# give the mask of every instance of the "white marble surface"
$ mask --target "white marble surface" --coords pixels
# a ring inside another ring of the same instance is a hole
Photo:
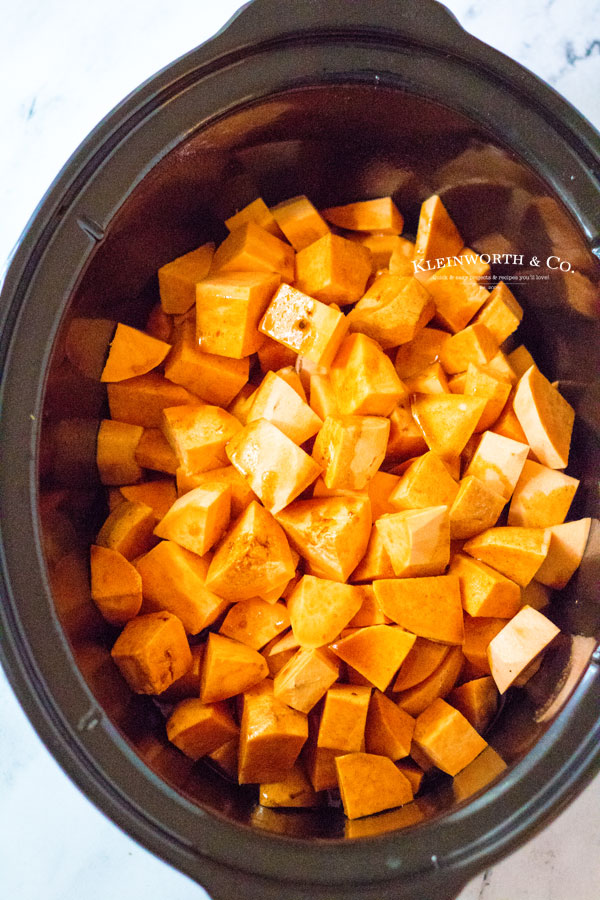
[[[211,35],[241,4],[234,0],[177,0],[107,0],[95,5],[73,0],[3,0],[0,35],[0,271],[33,210],[56,173],[86,134],[124,95],[169,62]],[[24,900],[101,900],[130,897],[148,900],[197,900],[206,893],[133,842],[91,805],[66,777],[36,737],[0,671],[0,896]],[[448,5],[467,30],[526,65],[551,84],[600,128],[600,0],[448,0]],[[459,900],[596,900],[600,895],[600,779],[596,779],[570,808],[535,839],[466,887]]]

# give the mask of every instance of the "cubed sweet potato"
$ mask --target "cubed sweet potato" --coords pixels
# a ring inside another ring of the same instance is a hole
[[[355,819],[408,803],[414,798],[411,784],[388,757],[369,753],[357,752],[337,757],[335,761],[341,796],[345,814],[350,819]]]
[[[91,586],[91,596],[102,615],[110,624],[121,627],[138,614],[142,603],[142,583],[139,574],[133,565],[119,552],[102,546],[92,545],[90,552]]]
[[[367,281],[371,273],[371,258],[370,251],[362,245],[331,233],[327,233],[299,251],[296,257],[296,283],[297,288],[312,297],[325,303],[336,303],[341,306],[352,303],[360,298],[364,292]]]
[[[365,731],[365,746],[367,752],[388,757],[394,762],[409,756],[415,724],[415,720],[395,703],[378,690],[374,690],[370,700]]]
[[[132,327],[119,323],[111,343],[106,363],[100,377],[101,382],[113,382],[120,381],[145,374],[153,369],[163,361],[170,349],[170,345]]]
[[[317,745],[322,748],[352,752],[359,750],[363,747],[366,721],[371,693],[371,687],[352,685],[338,684],[330,687],[326,694],[319,726]]]
[[[400,380],[391,361],[383,352],[378,344],[366,335],[357,333],[348,336],[342,343],[332,363],[329,374],[334,391],[338,407],[343,415],[365,415],[388,416],[399,402],[407,397],[406,388]]]
[[[196,698],[188,698],[179,702],[173,710],[166,723],[167,736],[172,743],[193,760],[197,760],[213,751],[235,737],[239,730],[225,703],[205,703]]]
[[[268,666],[262,655],[247,645],[220,634],[209,633],[202,665],[200,685],[200,698],[205,704],[220,701],[243,693],[266,678],[268,674]]]
[[[127,623],[112,648],[111,656],[132,690],[137,693],[150,694],[160,694],[187,671],[191,663],[191,653],[183,625],[177,617],[166,610],[134,617]]]
[[[271,682],[263,682],[245,693],[240,731],[239,760],[238,777],[240,784],[271,782],[280,781],[289,774],[308,736],[308,724],[306,715],[287,706],[274,696]]]
[[[181,256],[162,266],[158,271],[159,288],[162,308],[165,313],[173,315],[179,315],[188,311],[194,304],[196,297],[196,284],[207,276],[214,256],[214,243],[208,242],[198,248]]]
[[[313,243],[325,235],[329,234],[330,229],[327,223],[316,208],[304,194],[283,201],[272,207],[270,211],[274,218],[279,228],[297,252]]]
[[[254,597],[244,600],[240,600],[231,607],[219,630],[221,634],[245,644],[258,651],[290,626],[288,610],[283,603],[269,603],[259,597]]]
[[[203,485],[188,492],[176,500],[163,518],[157,525],[154,532],[158,537],[172,541],[201,556],[214,546],[223,534],[229,523],[231,490],[228,484],[207,482]]]
[[[324,473],[323,478],[327,488],[362,490],[377,471],[384,460],[390,431],[389,420],[380,416],[370,415],[342,415],[336,417],[328,416],[315,440],[312,457]]]
[[[487,743],[477,732],[465,717],[439,697],[417,718],[414,735],[414,740],[416,744],[438,768],[451,775],[455,775],[467,766],[487,747]]]
[[[385,691],[415,642],[416,636],[395,625],[379,624],[356,629],[347,635],[339,638],[330,646],[335,654],[381,691]]]
[[[337,679],[339,675],[339,664],[337,658],[325,648],[316,648],[310,649],[301,647],[276,675],[274,679],[274,692],[275,696],[292,708],[308,714],[311,710]]]
[[[441,575],[448,564],[450,553],[450,532],[448,510],[448,506],[435,506],[383,515],[376,521],[375,526],[380,534],[396,575],[403,578],[418,576]]]
[[[288,599],[288,606],[293,632],[303,647],[318,648],[331,643],[347,625],[362,605],[363,595],[360,587],[340,583],[310,575],[304,575]]]

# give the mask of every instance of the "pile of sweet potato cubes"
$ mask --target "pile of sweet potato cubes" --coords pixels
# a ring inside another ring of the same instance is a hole
[[[420,787],[424,770],[436,768],[455,776],[488,746],[482,735],[497,711],[499,695],[530,678],[559,629],[542,613],[552,589],[564,587],[584,553],[591,520],[564,522],[579,482],[566,473],[574,413],[522,345],[508,353],[505,342],[518,327],[523,311],[505,283],[484,287],[490,265],[467,248],[438,195],[423,203],[415,242],[402,237],[403,217],[389,196],[320,211],[303,195],[270,208],[259,198],[226,222],[230,235],[216,248],[209,243],[163,266],[158,273],[161,303],[150,313],[145,332],[119,323],[103,370],[111,416],[99,428],[96,463],[112,509],[91,550],[92,598],[107,621],[121,629],[111,655],[133,691],[158,696],[168,713],[166,735],[192,760],[208,757],[230,777],[260,786],[260,804],[275,807],[316,807],[339,788],[345,813],[352,819],[408,803]],[[438,259],[438,268],[412,263]]]

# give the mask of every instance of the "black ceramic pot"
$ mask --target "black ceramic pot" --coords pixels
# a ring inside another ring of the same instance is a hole
[[[98,359],[75,369],[63,352],[72,317],[118,318],[137,325],[157,298],[156,267],[207,239],[223,237],[222,219],[259,193],[270,203],[304,191],[320,206],[391,193],[414,230],[421,200],[439,191],[468,243],[477,249],[525,256],[519,272],[527,276],[530,257],[568,261],[572,273],[553,268],[545,281],[527,277],[514,289],[527,311],[522,336],[547,374],[557,379],[578,412],[570,470],[583,480],[572,515],[597,515],[599,358],[600,142],[592,127],[551,89],[513,62],[464,33],[446,9],[430,0],[302,0],[254,0],[215,38],[153,77],[100,124],[65,166],[25,232],[2,289],[0,352],[2,379],[0,498],[2,594],[0,641],[3,665],[24,708],[51,752],[88,797],[137,840],[206,887],[217,900],[242,896],[264,900],[349,900],[451,897],[470,878],[545,825],[592,778],[600,759],[600,681],[597,528],[594,524],[583,566],[550,611],[566,635],[525,690],[509,699],[489,738],[493,747],[452,783],[449,779],[412,806],[346,825],[338,811],[289,813],[256,808],[254,791],[229,784],[201,764],[193,766],[165,741],[162,720],[149,699],[129,694],[107,653],[115,635],[98,617],[90,601],[85,548],[102,514],[94,463],[94,440],[105,399],[95,375]]]

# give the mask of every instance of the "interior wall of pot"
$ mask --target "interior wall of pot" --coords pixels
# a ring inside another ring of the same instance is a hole
[[[407,234],[415,233],[421,201],[435,191],[440,194],[469,246],[482,252],[524,255],[524,265],[495,265],[492,270],[501,277],[534,275],[510,285],[527,312],[515,342],[525,342],[547,376],[557,380],[579,411],[569,471],[582,479],[571,517],[598,514],[598,391],[591,382],[599,370],[598,266],[575,223],[546,185],[489,133],[448,109],[399,91],[356,85],[333,85],[285,93],[239,110],[190,136],[160,162],[127,199],[96,250],[69,305],[48,376],[40,458],[40,513],[54,600],[81,671],[109,716],[145,761],[175,787],[215,813],[286,834],[337,837],[345,833],[340,812],[298,814],[259,809],[254,788],[239,789],[201,763],[194,766],[165,740],[163,718],[151,699],[132,695],[108,656],[117,633],[103,622],[90,601],[87,547],[108,509],[95,473],[95,440],[98,421],[107,411],[104,387],[97,381],[109,335],[95,357],[76,368],[64,352],[72,318],[104,318],[141,326],[158,297],[157,270],[162,264],[210,239],[218,241],[227,235],[222,220],[259,195],[269,204],[305,192],[318,207],[391,194],[405,216]],[[494,748],[454,781],[441,779],[418,805],[350,825],[351,836],[386,830],[425,820],[481,789],[529,750],[548,723],[538,713],[557,692],[575,658],[572,641],[565,637],[527,689],[510,698],[488,737]],[[593,553],[550,613],[567,634],[590,638],[600,633],[600,614],[594,599]],[[549,256],[570,262],[571,272],[545,268]],[[531,271],[525,264],[535,255],[543,267]]]

